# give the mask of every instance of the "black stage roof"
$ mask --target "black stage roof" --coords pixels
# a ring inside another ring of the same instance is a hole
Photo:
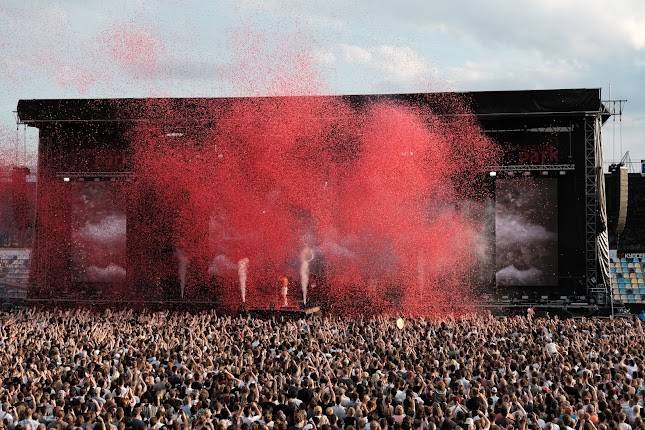
[[[586,114],[602,114],[604,121],[610,116],[601,102],[601,89],[556,89],[550,90],[493,91],[453,93],[426,93],[324,96],[290,96],[295,97],[339,97],[355,105],[361,105],[370,101],[381,100],[399,101],[407,103],[428,105],[438,114],[451,114],[455,110],[446,110],[447,100],[464,100],[472,113],[482,118],[526,116],[556,117],[571,116],[580,116]],[[40,122],[114,121],[118,122],[139,121],[153,121],[166,119],[168,110],[189,114],[191,120],[208,120],[213,118],[211,109],[220,108],[237,101],[254,99],[249,98],[139,98],[87,99],[42,99],[22,100],[18,102],[17,111],[20,122],[36,126]],[[257,99],[271,101],[273,97],[261,97]]]

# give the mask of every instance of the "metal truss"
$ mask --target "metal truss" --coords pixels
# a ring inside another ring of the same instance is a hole
[[[66,181],[99,181],[122,180],[128,180],[133,178],[134,174],[128,171],[114,172],[88,171],[77,172],[57,172],[55,176]]]
[[[587,293],[588,297],[594,297],[598,302],[606,303],[607,297],[606,286],[598,282],[598,258],[597,241],[598,237],[597,226],[597,218],[599,214],[597,172],[597,156],[596,151],[599,147],[600,133],[600,115],[594,114],[585,116],[584,123],[584,152],[585,168],[584,172],[585,208],[585,269]]]
[[[488,167],[490,171],[501,172],[509,172],[538,171],[570,171],[575,170],[575,164],[546,164],[542,165],[532,164],[530,165],[514,165],[492,166]]]

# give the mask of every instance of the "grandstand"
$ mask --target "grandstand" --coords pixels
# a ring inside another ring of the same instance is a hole
[[[26,248],[0,248],[0,297],[19,299],[25,298],[27,295],[31,257],[31,250]]]
[[[622,303],[645,304],[645,287],[644,272],[645,258],[635,257],[623,257],[621,258],[611,258],[612,288],[614,300]]]

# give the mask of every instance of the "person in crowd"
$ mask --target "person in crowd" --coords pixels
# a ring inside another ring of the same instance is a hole
[[[327,429],[332,430],[457,429],[498,430],[515,429],[558,430],[644,429],[645,392],[643,323],[637,318],[597,319],[537,318],[533,316],[495,317],[488,314],[407,319],[404,329],[396,329],[396,320],[385,315],[353,319],[329,316],[309,320],[220,316],[215,313],[65,310],[29,308],[0,312],[0,430],[81,429],[165,429],[250,430]]]

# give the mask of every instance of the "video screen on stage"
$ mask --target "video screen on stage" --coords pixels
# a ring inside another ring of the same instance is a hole
[[[124,198],[118,186],[110,182],[80,182],[69,185],[73,187],[72,207],[71,258],[74,272],[72,278],[77,282],[102,283],[120,283],[126,280],[126,218]]]
[[[496,282],[498,286],[554,286],[558,284],[558,195],[556,178],[525,177],[497,179],[495,185],[495,220]]]

